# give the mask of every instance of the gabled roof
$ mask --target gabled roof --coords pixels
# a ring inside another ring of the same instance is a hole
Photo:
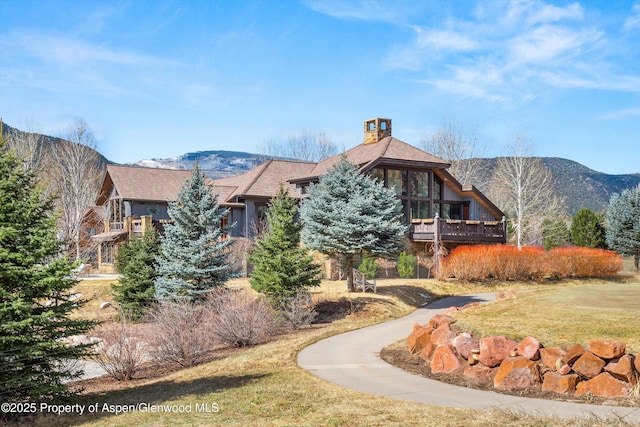
[[[176,200],[183,184],[192,175],[190,170],[177,170],[117,165],[109,164],[107,168],[100,192],[96,202],[100,206],[110,197],[110,189],[115,186],[116,190],[121,198],[129,200],[152,201],[167,201]]]
[[[272,198],[277,191],[280,182],[285,183],[285,188],[289,189],[291,193],[295,193],[295,187],[287,182],[290,178],[307,174],[317,164],[308,162],[287,160],[274,160],[272,159],[240,175],[226,178],[217,179],[211,182],[217,190],[221,186],[235,187],[235,190],[228,194],[223,199],[222,192],[220,194],[221,199],[231,203],[236,197],[265,197]]]
[[[306,175],[300,175],[292,179],[292,182],[307,180],[313,180],[324,174],[339,160],[342,155],[345,155],[350,162],[359,166],[361,170],[367,170],[379,163],[396,164],[400,164],[408,166],[414,165],[423,167],[448,168],[450,163],[393,137],[388,136],[375,143],[365,144],[361,144],[349,150],[342,154],[331,157],[319,163]]]
[[[498,219],[504,217],[505,214],[490,200],[478,189],[473,184],[462,184],[451,174],[446,169],[438,169],[433,172],[440,177],[455,193],[462,197],[472,197]]]

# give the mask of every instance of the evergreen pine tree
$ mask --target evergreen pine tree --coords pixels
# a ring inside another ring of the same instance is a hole
[[[317,250],[341,261],[347,272],[347,283],[349,291],[354,291],[352,270],[358,258],[363,254],[368,255],[387,256],[398,253],[403,249],[406,226],[401,222],[402,214],[400,202],[395,196],[393,191],[363,174],[343,156],[325,175],[321,176],[318,184],[309,186],[309,197],[305,200],[301,209],[301,217],[303,225],[301,236],[302,240],[309,248]]]
[[[161,300],[170,300],[181,299],[194,300],[215,287],[223,284],[234,275],[229,270],[227,249],[234,241],[223,237],[232,230],[233,225],[221,226],[221,221],[227,214],[227,210],[220,207],[212,187],[207,184],[205,178],[197,164],[189,180],[182,187],[177,201],[169,203],[168,212],[173,222],[165,226],[165,233],[161,238],[161,254],[157,259],[157,268],[158,276],[155,282],[156,299]]]
[[[300,236],[301,224],[297,221],[298,209],[298,200],[288,195],[281,182],[280,188],[275,198],[270,201],[267,214],[268,230],[263,237],[256,242],[256,247],[249,256],[249,260],[254,266],[250,282],[253,289],[267,295],[276,305],[281,305],[289,298],[296,294],[320,283],[320,268],[313,261],[308,249],[300,246]]]
[[[542,222],[543,238],[543,246],[546,251],[557,247],[567,246],[570,242],[570,233],[565,220],[560,218],[556,220],[548,218]]]
[[[574,245],[592,248],[602,248],[605,244],[605,233],[602,224],[603,219],[587,208],[581,208],[573,217],[570,229],[571,241]]]
[[[138,320],[155,301],[155,289],[154,284],[157,274],[155,267],[156,258],[160,252],[160,247],[156,232],[152,229],[145,232],[140,239],[134,239],[121,245],[118,251],[115,265],[118,272],[121,276],[117,285],[112,285],[115,301],[119,303],[122,310],[130,319]]]
[[[71,291],[76,282],[72,277],[73,264],[66,258],[60,256],[60,243],[56,236],[56,219],[53,215],[53,200],[43,195],[43,189],[39,187],[35,173],[23,167],[22,160],[7,149],[8,137],[0,140],[0,385],[0,402],[40,401],[47,399],[63,397],[69,393],[63,381],[80,376],[63,363],[69,359],[76,359],[86,355],[89,350],[87,345],[70,346],[63,338],[84,333],[95,326],[96,322],[70,318],[70,313],[82,304],[73,297]]]
[[[640,183],[636,188],[624,190],[621,194],[614,194],[610,199],[609,205],[606,214],[606,242],[609,248],[623,255],[634,257],[634,266],[637,272],[640,265]]]

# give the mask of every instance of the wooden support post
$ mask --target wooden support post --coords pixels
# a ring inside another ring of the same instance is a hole
[[[439,213],[436,213],[434,220],[434,240],[433,244],[434,252],[434,265],[436,272],[439,268],[440,262],[440,220]]]

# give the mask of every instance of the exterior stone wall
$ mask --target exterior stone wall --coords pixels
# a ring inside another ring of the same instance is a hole
[[[637,389],[640,378],[640,358],[626,352],[626,346],[623,342],[594,340],[589,342],[587,347],[577,343],[567,349],[556,347],[545,347],[534,337],[528,337],[519,342],[503,336],[492,336],[475,339],[470,334],[453,332],[451,326],[456,320],[447,314],[437,314],[425,325],[416,324],[407,340],[409,351],[423,359],[429,366],[432,373],[442,373],[462,375],[475,382],[482,383],[492,383],[494,388],[503,390],[534,389],[553,392],[564,395],[589,395],[605,397],[627,397]],[[451,307],[449,313],[459,309]]]

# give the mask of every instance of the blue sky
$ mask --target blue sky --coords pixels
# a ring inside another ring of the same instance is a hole
[[[469,131],[475,127],[487,157],[505,154],[505,146],[518,132],[532,140],[534,155],[570,158],[598,171],[615,174],[640,172],[640,1],[547,2],[535,0],[511,1],[204,1],[94,1],[0,0],[0,116],[11,126],[59,136],[77,118],[85,119],[96,134],[98,149],[112,161],[123,163],[149,158],[173,157],[187,152],[219,149],[258,152],[267,140],[285,140],[304,131],[324,132],[340,147],[348,149],[362,142],[363,120],[375,117],[392,118],[395,137],[417,146],[449,117]]]

